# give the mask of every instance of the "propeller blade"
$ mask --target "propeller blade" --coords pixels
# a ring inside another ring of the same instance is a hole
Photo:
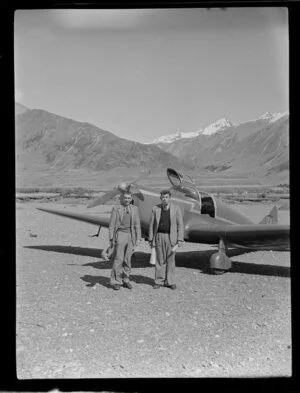
[[[121,193],[123,193],[127,191],[130,191],[131,186],[133,185],[137,188],[138,192],[142,195],[139,189],[135,184],[137,182],[142,178],[138,178],[137,180],[128,184],[124,182],[118,184],[113,190],[109,191],[99,198],[98,198],[93,201],[88,205],[87,204],[87,208],[91,208],[101,204],[105,204],[105,203],[113,198],[117,195]]]
[[[101,204],[105,204],[105,203],[113,198],[120,193],[119,189],[114,189],[110,191],[109,191],[100,197],[91,202],[88,206],[87,204],[87,208],[91,208],[97,206]]]

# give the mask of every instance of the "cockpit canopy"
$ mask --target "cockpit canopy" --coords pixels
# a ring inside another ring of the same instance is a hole
[[[188,175],[184,175],[175,170],[171,168],[167,168],[167,175],[171,184],[172,184],[174,190],[181,193],[184,197],[190,198],[198,202],[199,206],[199,213],[203,214],[207,214],[212,217],[215,217],[216,210],[214,201],[212,197],[208,194],[204,192],[198,190],[196,185],[192,179]]]

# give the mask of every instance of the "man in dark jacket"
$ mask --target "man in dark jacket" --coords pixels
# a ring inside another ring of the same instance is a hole
[[[121,204],[113,207],[109,224],[109,238],[111,245],[115,247],[114,259],[111,274],[110,282],[114,290],[119,290],[122,283],[127,289],[132,289],[132,285],[130,284],[131,260],[134,248],[138,245],[141,239],[141,229],[138,208],[130,203],[132,202],[132,194],[126,191],[121,196],[120,200]]]
[[[152,210],[149,232],[149,243],[151,247],[155,247],[156,253],[155,278],[153,288],[156,289],[163,285],[175,290],[176,289],[175,280],[175,253],[174,246],[178,245],[180,247],[183,243],[183,223],[182,214],[179,206],[170,203],[171,193],[169,190],[162,190],[160,198],[161,200],[161,204],[154,206]]]

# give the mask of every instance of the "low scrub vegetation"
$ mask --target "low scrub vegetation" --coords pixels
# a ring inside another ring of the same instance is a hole
[[[278,198],[289,199],[289,188],[286,184],[274,187],[241,187],[243,188],[235,187],[199,187],[200,191],[205,191],[219,198],[224,199],[230,202],[259,201],[265,202],[278,200]],[[88,199],[93,198],[93,193],[99,193],[99,190],[82,187],[21,187],[16,189],[17,194],[25,194],[25,196],[17,196],[17,198],[25,199],[27,200],[32,198],[36,199],[43,198],[49,199],[66,198],[81,198]],[[57,194],[55,195],[44,195],[47,194]],[[35,196],[31,195],[35,193]]]
[[[59,187],[37,187],[21,188],[23,187],[15,189],[17,193],[24,193],[28,194],[37,193],[54,193],[62,195],[60,196],[66,197],[72,195],[83,196],[87,194],[89,195],[97,191],[94,191],[96,190],[80,187],[65,188]]]

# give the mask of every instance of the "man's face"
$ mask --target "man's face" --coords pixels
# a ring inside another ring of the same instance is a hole
[[[123,194],[121,198],[121,202],[124,206],[128,206],[131,202],[132,201],[132,197],[131,194]]]
[[[162,194],[160,198],[162,203],[162,205],[167,206],[169,204],[170,200],[170,195],[168,194]]]

